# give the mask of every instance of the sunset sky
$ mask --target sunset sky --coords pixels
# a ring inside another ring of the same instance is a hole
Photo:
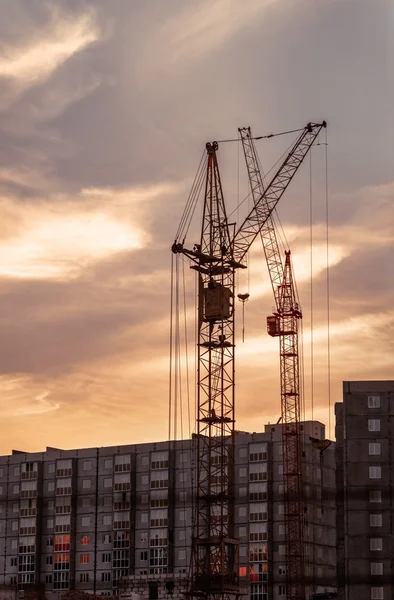
[[[394,3],[390,0],[123,0],[2,0],[0,30],[0,239],[1,425],[0,452],[44,450],[46,446],[69,448],[161,440],[167,438],[171,245],[206,141],[236,137],[238,127],[249,125],[258,135],[305,126],[308,121],[328,120],[329,254],[331,333],[331,437],[334,433],[333,403],[341,399],[342,379],[394,379]],[[305,389],[306,417],[312,417],[310,344],[311,308],[310,182],[312,186],[314,387],[313,416],[328,424],[325,183],[326,145],[316,146],[277,209],[292,251],[304,316]],[[278,340],[267,337],[265,320],[274,305],[259,241],[251,251],[250,276],[241,275],[238,290],[252,295],[246,307],[245,344],[240,339],[240,309],[237,328],[237,429],[256,431],[280,417]],[[224,144],[218,148],[225,196],[230,212],[248,189],[238,145]],[[291,142],[291,138],[257,142],[263,167],[266,172]],[[193,276],[187,271],[188,290],[193,290]],[[194,319],[191,292],[188,318]],[[192,229],[198,242],[198,217]],[[194,349],[190,346],[191,371]]]

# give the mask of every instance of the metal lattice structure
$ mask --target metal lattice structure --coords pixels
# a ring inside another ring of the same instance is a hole
[[[234,397],[234,314],[235,270],[246,266],[242,262],[259,232],[268,241],[266,253],[272,264],[273,280],[278,306],[288,307],[289,289],[286,278],[291,278],[290,254],[283,271],[282,263],[273,265],[277,257],[274,234],[270,220],[272,211],[288,186],[325,123],[306,125],[265,190],[258,179],[254,180],[254,206],[236,233],[229,226],[224,202],[217,157],[218,143],[214,142],[206,144],[207,154],[203,216],[200,242],[191,250],[184,248],[184,241],[176,239],[172,247],[173,253],[182,253],[193,261],[192,268],[198,272],[199,283],[198,300],[198,374],[197,459],[197,514],[192,552],[192,572],[189,595],[218,600],[236,599],[241,595],[237,570],[238,540],[234,538],[233,525],[234,502],[233,485],[233,457],[235,410]],[[281,355],[290,357],[296,337],[297,316],[278,311],[277,322],[281,334]],[[299,400],[298,392],[287,386],[283,396],[286,422],[293,423]],[[299,381],[294,370],[293,381],[290,374],[295,362],[283,361],[284,369],[281,373],[282,382]],[[294,445],[288,444],[287,461],[294,460],[293,452],[298,446],[296,434]],[[290,478],[291,469],[288,465],[288,490],[293,489],[290,480],[298,485],[299,477]],[[298,491],[287,495],[295,500],[301,497]]]
[[[303,316],[296,297],[292,271],[290,250],[285,253],[285,261],[283,265],[272,214],[269,207],[253,138],[250,127],[239,129],[242,142],[252,195],[255,206],[260,202],[262,206],[261,213],[269,215],[261,224],[260,233],[276,305],[276,312],[267,319],[268,332],[271,336],[280,337],[280,380],[284,486],[285,496],[284,510],[286,553],[286,595],[289,600],[305,600],[304,508],[302,476],[302,457],[300,423],[300,409],[301,405],[299,367],[298,322]]]
[[[198,406],[197,429],[197,513],[195,533],[193,544],[193,573],[190,594],[215,598],[235,598],[240,594],[237,571],[238,542],[233,536],[233,477],[234,401],[234,275],[236,266],[232,260],[230,234],[225,207],[216,153],[219,145],[215,142],[206,146],[208,154],[201,239],[193,251],[183,250],[195,263],[192,267],[198,272],[199,284],[198,323],[199,332],[198,355]]]

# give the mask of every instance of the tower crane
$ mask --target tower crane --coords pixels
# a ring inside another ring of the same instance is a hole
[[[216,600],[237,599],[241,593],[237,570],[238,541],[234,536],[234,436],[235,414],[234,391],[234,317],[235,271],[245,267],[244,260],[251,245],[262,229],[308,153],[319,133],[326,123],[310,123],[303,129],[260,197],[257,193],[253,207],[238,229],[228,222],[217,157],[218,142],[206,143],[207,157],[201,168],[206,170],[203,178],[198,174],[196,181],[205,180],[203,214],[200,241],[191,249],[185,248],[185,239],[177,236],[172,247],[173,254],[181,253],[189,258],[198,274],[198,354],[197,377],[197,478],[196,521],[192,544],[192,571],[189,596]],[[285,296],[288,292],[288,288],[279,293]]]
[[[275,313],[267,318],[267,327],[269,335],[280,338],[280,381],[283,463],[285,540],[286,556],[286,595],[289,600],[305,599],[304,515],[302,468],[302,457],[300,424],[301,402],[300,391],[298,325],[303,315],[296,297],[290,250],[285,251],[285,259],[283,264],[276,234],[272,212],[261,226],[260,233],[274,296],[276,308]],[[239,129],[248,173],[252,197],[255,205],[259,202],[266,204],[264,185],[254,141],[250,127]]]

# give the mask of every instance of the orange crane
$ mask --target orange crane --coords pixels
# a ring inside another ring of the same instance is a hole
[[[197,462],[197,500],[195,529],[192,542],[192,567],[189,596],[219,600],[237,599],[241,595],[237,570],[238,541],[234,536],[234,435],[235,427],[234,372],[235,358],[234,319],[235,271],[246,266],[243,261],[252,244],[264,227],[272,212],[298,170],[326,122],[309,124],[301,130],[296,140],[261,195],[256,194],[253,207],[238,229],[228,223],[217,157],[218,142],[206,143],[206,157],[200,164],[172,249],[173,253],[187,255],[198,274],[198,337],[196,458]],[[204,188],[204,205],[200,241],[191,249],[185,248],[185,238],[199,194]],[[278,294],[285,306],[289,288],[282,279],[282,287]],[[279,326],[294,326],[289,316],[282,314],[278,319]],[[291,276],[290,259],[282,275]],[[290,412],[286,417],[287,424],[291,422]],[[289,391],[289,401],[296,399]]]
[[[299,362],[298,324],[303,315],[297,301],[292,270],[290,249],[285,252],[285,259],[283,264],[276,234],[272,211],[259,230],[267,264],[275,301],[276,309],[275,313],[267,318],[267,327],[269,335],[280,338],[280,382],[284,491],[284,509],[286,558],[286,595],[289,600],[304,600],[305,596],[304,516],[303,487],[302,478],[302,455],[300,425],[301,407]],[[248,173],[253,201],[255,205],[260,201],[265,203],[265,188],[259,165],[259,161],[250,127],[239,129]]]

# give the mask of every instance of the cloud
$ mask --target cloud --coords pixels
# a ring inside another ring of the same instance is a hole
[[[0,275],[14,278],[67,279],[77,278],[82,272],[96,262],[115,254],[141,248],[148,243],[149,237],[144,221],[148,203],[158,198],[163,198],[177,188],[166,184],[155,186],[123,190],[103,189],[87,189],[81,190],[80,196],[71,198],[62,196],[42,201],[20,204],[6,198],[0,204],[5,222],[11,220],[7,237],[0,242],[0,254],[1,258]]]
[[[23,87],[27,87],[47,78],[57,69],[72,56],[99,39],[100,31],[91,12],[81,14],[77,20],[66,18],[53,8],[50,22],[45,28],[33,33],[33,38],[31,44],[5,47],[4,55],[0,60],[0,77],[14,80]]]

